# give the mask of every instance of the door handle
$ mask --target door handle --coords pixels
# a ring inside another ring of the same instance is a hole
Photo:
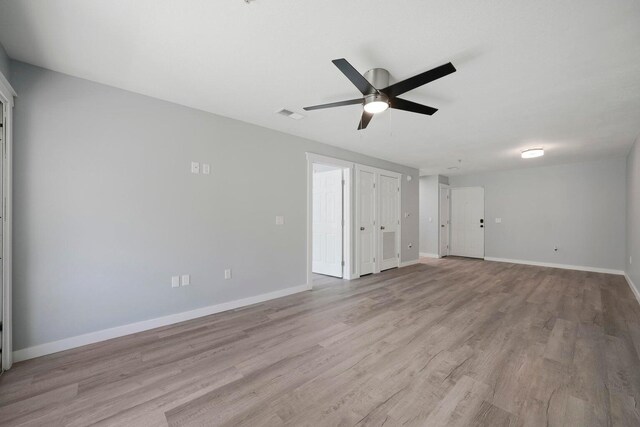
[[[363,231],[365,230],[365,227],[360,227],[360,230]]]
[[[380,227],[381,230],[385,230],[385,227],[383,226]]]
[[[442,224],[441,227],[444,228],[445,226],[446,225]]]

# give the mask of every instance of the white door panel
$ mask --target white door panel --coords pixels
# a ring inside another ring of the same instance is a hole
[[[440,188],[440,204],[439,223],[440,243],[439,256],[445,256],[449,255],[450,217],[450,190],[447,188]]]
[[[375,193],[375,174],[364,170],[357,170],[358,190],[358,198],[357,202],[358,214],[358,219],[357,223],[359,228],[356,232],[358,233],[359,245],[359,275],[372,274],[375,270],[375,206],[376,202]]]
[[[380,208],[379,225],[378,229],[380,270],[384,270],[399,266],[399,249],[398,245],[399,221],[399,178],[380,174],[379,179],[379,204]]]
[[[454,188],[450,189],[450,210],[451,219],[450,238],[450,254],[461,256],[479,258],[484,258],[484,189],[480,187],[466,187],[462,188]]]
[[[312,251],[312,271],[316,273],[338,277],[343,277],[342,267],[343,255],[343,236],[342,217],[343,212],[342,201],[343,194],[342,181],[343,177],[341,169],[318,172],[313,173],[313,222]]]

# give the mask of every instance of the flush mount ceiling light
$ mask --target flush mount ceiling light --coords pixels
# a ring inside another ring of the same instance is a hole
[[[541,148],[531,148],[533,149],[528,149],[521,152],[521,157],[524,159],[528,159],[533,158],[540,157],[544,155],[544,150]]]

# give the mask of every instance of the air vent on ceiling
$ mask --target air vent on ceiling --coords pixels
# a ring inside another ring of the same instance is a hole
[[[291,111],[286,109],[282,109],[277,112],[277,113],[286,117],[288,117],[295,120],[299,120],[305,117],[304,115],[297,113]]]

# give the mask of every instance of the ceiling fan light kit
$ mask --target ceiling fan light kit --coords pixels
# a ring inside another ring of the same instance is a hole
[[[521,157],[524,159],[528,159],[533,158],[540,157],[544,155],[544,149],[542,148],[531,148],[533,149],[528,149],[521,152]]]
[[[363,111],[358,130],[365,129],[375,113],[379,114],[390,108],[428,115],[433,115],[437,109],[400,98],[398,96],[411,90],[452,73],[456,71],[455,67],[450,62],[441,66],[396,83],[389,86],[389,72],[381,68],[375,68],[368,71],[362,76],[346,59],[342,58],[331,61],[356,87],[364,97],[303,108],[307,111],[359,104],[363,106]]]

